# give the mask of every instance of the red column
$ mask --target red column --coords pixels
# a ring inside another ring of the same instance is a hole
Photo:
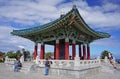
[[[34,50],[34,57],[33,57],[35,61],[37,54],[37,43],[35,43]]]
[[[79,56],[81,60],[82,58],[82,54],[81,45],[79,45]]]
[[[65,60],[69,60],[69,39],[67,37],[65,40]]]
[[[54,46],[54,59],[56,59],[56,43]]]
[[[76,54],[76,49],[75,40],[73,40],[72,47],[72,58],[73,60]]]
[[[90,60],[90,48],[88,43],[87,46],[87,59]]]
[[[86,47],[87,46],[83,45],[83,59],[86,60]]]
[[[56,40],[56,47],[55,45],[56,49],[55,47],[56,53],[55,51],[56,59],[57,60],[59,60],[60,56],[59,55],[59,40]]]
[[[45,44],[41,43],[41,47],[40,54],[40,59],[44,59],[44,45]]]

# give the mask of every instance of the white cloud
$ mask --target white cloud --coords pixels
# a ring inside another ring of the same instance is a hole
[[[14,51],[23,49],[20,47],[23,47],[28,50],[29,49],[31,51],[33,51],[34,48],[30,48],[35,45],[33,44],[34,43],[29,40],[15,36],[13,36],[9,33],[12,32],[13,28],[14,30],[15,28],[8,26],[0,26],[0,51],[6,51],[4,52],[12,50]]]
[[[116,48],[120,47],[120,40],[119,40],[114,37],[110,37],[112,38],[104,38],[106,39],[97,40],[90,44],[95,45],[108,47],[112,47]]]
[[[57,19],[60,15],[60,12],[63,8],[65,13],[66,13],[71,9],[73,4],[72,2],[63,3],[61,3],[65,1],[63,0],[33,0],[35,1],[29,0],[18,0],[20,1],[10,0],[12,1],[8,3],[8,1],[3,1],[6,5],[1,7],[0,10],[0,15],[1,21],[8,22],[19,23],[25,25],[34,25],[35,23],[44,24],[53,20]],[[87,2],[85,1],[77,0],[73,2],[77,5],[78,10],[79,8],[80,13],[86,22],[94,28],[105,28],[103,27],[109,28],[111,29],[115,27],[120,29],[120,14],[118,10],[119,10],[119,5],[111,3],[107,3],[102,5],[103,6],[93,6],[95,7],[88,6]],[[1,18],[3,17],[5,17],[5,18]],[[116,20],[117,18],[117,22]],[[111,12],[112,11],[114,12]]]
[[[19,1],[12,0],[8,5],[6,0],[6,6],[2,6],[2,8],[0,10],[1,13],[0,14],[1,17],[5,17],[6,19],[3,21],[8,21],[12,22],[10,21],[17,23],[21,23],[22,25],[22,23],[27,25],[28,23],[28,25],[33,24],[36,22],[43,24],[42,23],[40,19],[44,20],[44,18],[48,19],[50,22],[50,19],[54,19],[58,17],[58,13],[59,14],[57,10],[58,10],[55,5],[56,5],[62,2],[64,0],[51,0],[53,1],[49,0],[41,0],[36,2],[38,3],[31,1],[20,0],[22,1],[19,0]],[[4,0],[3,2],[5,2]]]
[[[119,6],[115,4],[111,3],[106,3],[106,4],[102,6],[104,11],[112,11],[120,9],[119,8]],[[112,6],[112,7],[111,8],[111,6]]]
[[[92,43],[91,43],[91,45],[94,48],[90,50],[94,50],[92,53],[95,53],[93,54],[94,56],[95,54],[101,54],[97,52],[101,52],[105,50],[107,50],[110,51],[115,56],[115,58],[119,58],[120,55],[119,47],[120,47],[120,40],[116,39],[115,37],[107,38],[106,39],[97,40]],[[96,47],[98,47],[96,48]],[[95,50],[94,50],[95,49]]]
[[[83,8],[79,7],[79,9],[80,13],[86,22],[90,25],[92,26],[90,27],[97,28],[104,28],[102,29],[106,28],[110,28],[108,29],[113,30],[114,26],[115,27],[118,29],[120,29],[120,25],[119,27],[120,23],[120,12],[119,8],[120,6],[116,5],[118,4],[106,3],[108,4],[104,4],[101,6],[96,6],[92,7],[85,5],[87,6]]]
[[[20,45],[21,46],[17,46],[20,47],[18,48],[25,49],[25,47]]]
[[[112,28],[117,27],[115,28],[120,28],[119,26],[120,24],[120,16],[119,18],[120,14],[118,13],[106,13],[106,14],[99,11],[97,12],[89,12],[91,11],[87,12],[86,10],[86,14],[88,14],[82,17],[85,17],[85,20],[88,24],[93,25],[94,25],[95,28],[98,28],[96,27],[101,28],[107,27],[108,28]],[[116,20],[117,18],[117,22]]]

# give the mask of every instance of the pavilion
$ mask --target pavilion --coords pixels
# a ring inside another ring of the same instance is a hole
[[[57,60],[62,59],[69,60],[69,47],[71,44],[72,48],[72,58],[73,60],[76,55],[76,45],[77,45],[80,47],[78,48],[79,52],[79,57],[85,60],[90,60],[90,46],[89,44],[95,40],[101,39],[104,38],[108,38],[111,36],[107,33],[105,33],[97,31],[94,30],[87,25],[81,16],[78,10],[75,5],[74,5],[72,9],[67,13],[63,15],[62,15],[57,19],[56,20],[43,25],[31,28],[20,30],[12,30],[14,31],[10,33],[13,35],[19,36],[30,40],[34,42],[35,43],[34,50],[34,59],[36,59],[37,54],[38,56],[37,50],[39,42],[41,44],[40,53],[40,59],[44,59],[45,51],[45,44],[52,45],[54,46],[54,59]]]

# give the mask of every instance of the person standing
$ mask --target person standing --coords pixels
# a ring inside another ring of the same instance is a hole
[[[46,58],[45,65],[45,75],[47,76],[49,74],[50,62],[49,63],[48,58]]]
[[[23,51],[24,61],[26,61],[27,55],[27,54],[24,48]]]
[[[110,63],[112,64],[115,69],[117,69],[117,68],[114,61],[113,62],[113,58],[112,53],[110,53],[108,54]]]
[[[16,60],[14,62],[14,72],[18,72],[19,70],[18,64],[19,64],[18,58],[16,58]]]
[[[53,60],[54,59],[50,56],[49,55],[49,60]]]

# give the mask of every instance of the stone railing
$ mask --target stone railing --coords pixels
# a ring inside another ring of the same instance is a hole
[[[50,71],[49,71],[51,76],[55,76],[60,78],[60,79],[64,78],[65,79],[86,79],[86,76],[89,76],[94,75],[99,73],[100,71],[101,62],[99,58],[92,60],[80,60],[80,59],[79,57],[75,57],[75,60],[49,60],[51,63],[50,67]],[[31,67],[31,71],[34,72],[39,72],[43,74],[44,74],[44,70],[45,62],[47,60],[40,60],[39,57],[37,57],[35,62],[37,63],[35,65]]]
[[[8,58],[6,55],[5,60],[5,64],[14,65],[14,61],[17,59],[13,58]]]
[[[75,60],[49,60],[51,63],[51,67],[53,68],[57,68],[57,67],[61,68],[65,67],[63,68],[72,68],[75,67],[73,68],[80,67],[79,69],[83,68],[81,69],[88,68],[96,67],[100,66],[100,59],[88,60],[78,60],[80,59],[76,57]],[[37,64],[42,67],[44,67],[45,61],[47,60],[41,60],[36,58],[36,62],[35,60],[36,64]]]

